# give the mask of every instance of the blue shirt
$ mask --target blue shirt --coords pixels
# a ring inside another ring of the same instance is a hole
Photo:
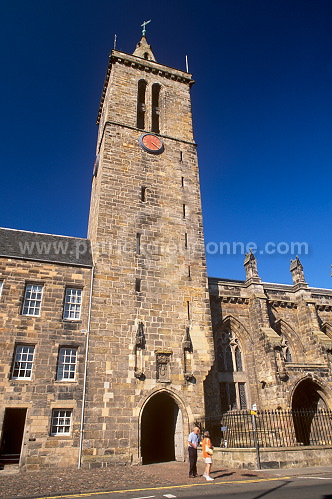
[[[188,442],[194,443],[196,446],[197,447],[199,445],[200,441],[200,436],[199,434],[195,434],[193,431],[189,434],[188,438]]]

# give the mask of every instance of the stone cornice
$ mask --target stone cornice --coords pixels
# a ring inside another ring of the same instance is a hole
[[[331,305],[325,304],[316,304],[316,309],[320,311],[330,311],[328,312],[332,311],[332,303]]]
[[[288,362],[284,364],[287,371],[294,370],[314,371],[319,370],[323,370],[327,372],[330,370],[326,364],[301,363],[298,363]]]
[[[195,82],[192,79],[192,74],[166,66],[150,60],[146,60],[139,57],[114,50],[113,49],[109,57],[109,61],[104,83],[98,115],[96,123],[99,124],[103,105],[111,72],[112,66],[117,63],[126,65],[139,70],[169,79],[190,85],[190,86]]]
[[[237,296],[220,296],[219,298],[221,302],[225,303],[229,303],[248,304],[249,302],[249,298],[245,297]]]
[[[275,307],[290,308],[296,309],[297,308],[297,304],[294,302],[293,302],[286,300],[281,300],[275,299],[277,300],[271,299],[273,300],[268,300],[268,304],[271,306]]]

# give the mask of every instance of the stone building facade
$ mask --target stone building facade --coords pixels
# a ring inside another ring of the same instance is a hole
[[[6,229],[0,229],[0,285],[1,289],[0,304],[0,315],[1,429],[1,459],[5,462],[17,462],[18,459],[32,469],[41,466],[76,466],[79,456],[85,371],[86,338],[88,329],[88,315],[92,265],[91,252],[87,252],[77,260],[75,252],[81,244],[88,245],[86,240]],[[70,424],[70,432],[66,431]]]
[[[255,402],[260,408],[331,407],[332,291],[308,288],[298,257],[291,263],[294,286],[261,283],[254,254],[245,255],[246,280],[207,279],[196,146],[193,136],[190,94],[192,75],[157,63],[144,35],[132,55],[113,50],[110,56],[98,118],[99,129],[93,175],[88,240],[6,229],[0,229],[0,414],[1,436],[0,458],[3,463],[17,462],[29,469],[51,466],[107,466],[114,462],[143,463],[186,459],[186,435],[194,422],[210,418],[218,419],[223,412],[248,408]]]
[[[292,285],[263,283],[258,275],[256,257],[251,253],[246,256],[244,264],[247,279],[243,281],[210,278],[209,282],[216,360],[205,382],[206,410],[209,416],[232,409],[250,409],[254,403],[260,409],[272,409],[315,410],[319,408],[332,409],[332,380],[331,376],[332,348],[331,308],[332,290],[310,288],[305,280],[303,268],[298,257],[291,261]],[[210,404],[212,394],[219,393],[217,403]]]

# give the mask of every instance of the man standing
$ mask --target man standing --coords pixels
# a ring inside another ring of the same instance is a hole
[[[189,433],[188,440],[188,445],[189,461],[190,465],[189,472],[189,478],[193,478],[197,476],[197,448],[200,442],[200,431],[199,427],[196,426],[190,434]]]

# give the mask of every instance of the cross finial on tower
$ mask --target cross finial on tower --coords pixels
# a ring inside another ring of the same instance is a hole
[[[143,27],[142,32],[142,36],[144,36],[145,38],[146,32],[146,25],[151,22],[151,19],[147,21],[145,21],[140,25]]]

